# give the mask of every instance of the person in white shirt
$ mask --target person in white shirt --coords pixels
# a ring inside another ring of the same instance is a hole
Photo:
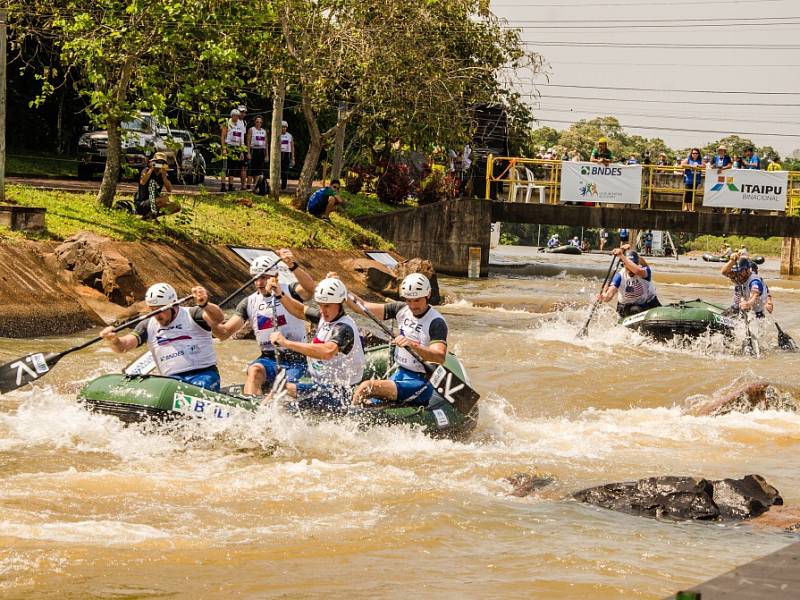
[[[281,160],[281,189],[286,190],[288,183],[288,175],[289,169],[294,167],[295,163],[295,147],[292,134],[288,132],[288,122],[282,121],[280,138]]]
[[[248,186],[252,186],[254,192],[262,195],[266,195],[266,175],[267,139],[267,133],[263,126],[263,120],[261,116],[255,118],[254,126],[249,128],[246,141],[249,155],[248,178]]]
[[[227,189],[224,178],[221,187],[221,191],[234,191],[233,178],[238,175],[241,180],[241,189],[246,189],[246,164],[247,148],[245,139],[246,133],[246,125],[241,119],[241,111],[233,109],[230,114],[230,119],[222,126],[221,135],[222,154],[226,161]]]

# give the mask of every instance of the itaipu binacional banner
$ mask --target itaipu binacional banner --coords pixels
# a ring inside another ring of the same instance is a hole
[[[715,169],[707,168],[705,176],[703,206],[752,209],[770,211],[784,211],[786,206],[788,181],[788,171],[772,171],[731,169],[719,172]]]
[[[590,202],[631,204],[640,205],[642,179],[642,169],[640,165],[627,165],[613,164],[606,166],[597,163],[579,162],[563,162],[562,167],[560,193],[560,202]]]

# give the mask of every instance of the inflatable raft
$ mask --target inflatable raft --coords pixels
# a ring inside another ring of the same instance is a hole
[[[568,254],[579,255],[583,252],[578,248],[572,245],[568,245],[559,246],[551,249],[546,249],[545,252],[550,253]]]
[[[78,398],[92,411],[115,416],[125,422],[160,421],[187,417],[221,419],[243,411],[256,411],[261,400],[239,394],[242,386],[232,386],[220,392],[210,391],[166,377],[149,375],[127,376],[123,374],[108,374],[90,381],[79,393]],[[420,426],[430,436],[457,439],[468,436],[475,427],[478,414],[477,406],[466,416],[435,391],[427,407],[394,406],[388,405],[376,408],[352,408],[336,413],[318,413],[319,418],[352,418],[365,426],[402,424]],[[368,349],[365,379],[382,376],[387,372],[389,347],[384,345]],[[455,356],[449,354],[445,365],[468,382],[462,365]]]
[[[728,258],[723,256],[707,254],[702,255],[703,260],[707,262],[718,262],[723,263],[728,261]],[[758,265],[764,264],[765,257],[761,256],[755,256],[748,259],[752,262]]]
[[[682,301],[651,309],[638,314],[627,317],[620,321],[623,326],[636,330],[660,340],[669,339],[677,335],[688,336],[699,336],[708,331],[730,334],[735,326],[735,320],[724,315],[724,307],[697,299],[689,301]]]

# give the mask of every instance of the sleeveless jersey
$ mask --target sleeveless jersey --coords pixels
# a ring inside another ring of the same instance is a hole
[[[415,317],[408,306],[404,306],[395,317],[399,327],[400,334],[425,346],[431,344],[430,329],[431,323],[438,318],[444,320],[441,314],[431,306],[422,317]],[[424,368],[405,348],[395,347],[395,360],[397,364],[405,369],[422,373],[426,373]],[[447,340],[437,340],[443,342]]]
[[[280,146],[281,152],[287,153],[291,153],[293,144],[293,136],[289,132],[280,134]]]
[[[332,322],[319,321],[313,343],[326,343],[332,336],[334,327],[338,324],[348,325],[353,329],[354,337],[353,347],[348,354],[339,353],[333,358],[329,360],[323,360],[308,358],[309,372],[314,382],[327,385],[350,386],[356,385],[362,380],[365,364],[365,357],[358,327],[350,316],[345,315]]]
[[[215,366],[217,361],[211,332],[204,329],[193,320],[189,308],[181,307],[173,321],[166,326],[162,327],[155,318],[150,318],[147,327],[147,344],[161,375],[167,376],[204,368]]]
[[[619,304],[628,305],[642,305],[652,300],[656,295],[655,286],[652,281],[638,276],[630,275],[625,268],[621,273],[621,280],[618,290],[618,300]]]
[[[251,133],[250,144],[252,148],[260,148],[262,149],[266,147],[266,129],[258,129],[252,126]]]
[[[260,292],[255,292],[248,297],[247,314],[256,339],[260,346],[262,352],[270,352],[275,350],[269,338],[273,330],[273,322],[272,299],[270,295],[264,296]],[[280,300],[276,299],[275,313],[277,317],[278,329],[289,341],[307,342],[305,322],[291,315],[283,306]],[[287,285],[281,282],[280,286],[283,294],[291,294]]]
[[[246,128],[244,122],[240,120],[235,123],[229,120],[227,125],[227,129],[225,141],[226,145],[234,147],[244,146],[245,142]]]
[[[751,288],[753,282],[758,282],[762,285],[762,290],[758,299],[753,306],[754,313],[763,313],[768,294],[768,288],[761,277],[755,273],[751,273],[747,281],[743,286],[737,285],[734,289],[734,301],[733,305],[738,308],[739,304],[742,299],[748,301],[753,290]]]

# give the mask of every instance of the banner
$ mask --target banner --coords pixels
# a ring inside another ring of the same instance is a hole
[[[703,206],[751,209],[770,211],[785,211],[787,198],[788,172],[784,171],[772,171],[737,169],[731,169],[719,172],[712,168],[707,168],[705,176]]]
[[[612,164],[608,166],[599,163],[577,162],[562,162],[562,168],[560,194],[560,202],[587,202],[633,204],[638,206],[640,202],[642,181],[642,167],[638,165],[630,165]]]

